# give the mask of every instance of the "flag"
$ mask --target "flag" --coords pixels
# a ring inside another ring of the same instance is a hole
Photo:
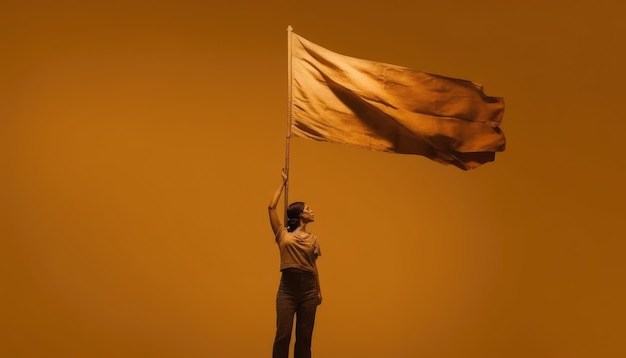
[[[313,43],[293,33],[291,52],[292,83],[291,132],[293,136],[328,142],[347,144],[375,151],[421,155],[443,164],[451,164],[464,170],[473,169],[496,158],[494,153],[505,149],[505,137],[499,126],[502,120],[504,109],[503,98],[485,96],[481,85],[470,81],[426,73],[404,67],[340,55]]]

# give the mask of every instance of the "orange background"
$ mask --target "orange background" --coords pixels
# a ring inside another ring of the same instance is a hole
[[[1,272],[0,357],[269,357],[274,331],[274,300],[279,278],[277,253],[265,209],[283,167],[286,112],[287,26],[313,42],[340,53],[483,83],[486,94],[505,97],[507,104],[503,125],[509,147],[495,161],[469,173],[416,156],[385,154],[298,139],[292,141],[290,199],[307,201],[316,212],[317,222],[308,227],[319,236],[324,254],[319,263],[324,302],[318,312],[313,347],[314,357],[496,357],[625,357],[624,216],[626,174],[622,140],[624,128],[624,8],[620,1],[381,1],[229,1],[217,5],[207,1],[7,1],[0,11],[0,261]]]

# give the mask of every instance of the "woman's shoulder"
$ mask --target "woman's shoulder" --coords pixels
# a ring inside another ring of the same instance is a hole
[[[282,226],[281,226],[276,233],[275,238],[277,242],[279,241],[287,235],[289,234],[289,233],[286,227]]]

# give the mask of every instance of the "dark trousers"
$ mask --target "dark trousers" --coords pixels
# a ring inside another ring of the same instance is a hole
[[[316,279],[314,273],[292,269],[283,270],[279,288],[276,300],[277,326],[273,349],[273,358],[288,358],[290,341],[291,337],[294,318],[294,313],[296,317],[296,339],[294,353],[295,358],[311,358],[311,345],[314,323],[318,300],[318,292]]]

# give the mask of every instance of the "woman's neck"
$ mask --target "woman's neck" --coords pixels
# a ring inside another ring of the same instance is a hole
[[[307,232],[306,229],[306,225],[308,224],[304,223],[302,224],[295,229],[294,232]]]

